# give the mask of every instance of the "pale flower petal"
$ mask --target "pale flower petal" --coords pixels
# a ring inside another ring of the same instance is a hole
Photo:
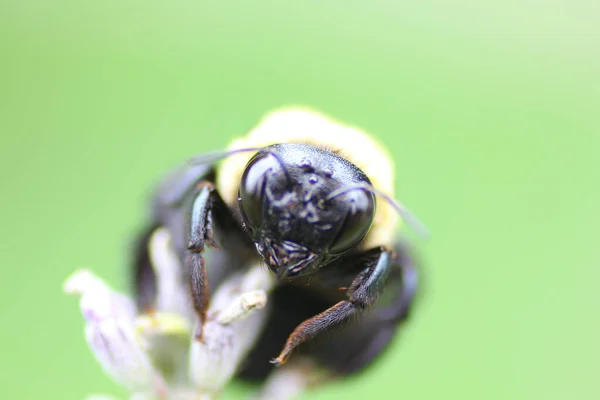
[[[312,388],[326,381],[330,376],[325,370],[320,368],[312,361],[305,358],[297,357],[296,359],[289,362],[281,367],[274,370],[267,379],[260,390],[250,400],[292,400],[297,399]]]
[[[186,318],[178,314],[158,312],[151,314],[138,316],[135,321],[137,330],[147,346],[148,352],[155,366],[160,370],[162,375],[167,381],[171,387],[178,387],[187,385],[188,378],[187,369],[187,361],[190,345],[190,339],[192,336],[192,326],[190,321]]]
[[[118,398],[110,395],[100,394],[94,394],[87,396],[83,399],[86,400],[119,400]]]
[[[163,391],[164,385],[162,378],[155,370],[149,357],[142,347],[134,325],[135,307],[130,299],[114,291],[103,281],[87,270],[82,270],[74,273],[65,283],[65,289],[68,293],[81,295],[80,306],[86,323],[85,328],[85,337],[94,355],[109,376],[119,383],[133,392],[144,392],[151,393]]]
[[[267,302],[267,296],[266,292],[259,290],[243,293],[226,308],[220,312],[217,318],[217,322],[222,325],[228,325],[244,318],[253,310],[263,308]]]
[[[212,296],[202,343],[194,340],[194,330],[198,324],[190,301],[186,283],[181,275],[182,265],[173,251],[169,231],[159,228],[151,238],[149,248],[157,279],[158,298],[156,312],[138,315],[132,299],[113,290],[101,279],[88,270],[78,270],[65,281],[64,288],[65,293],[81,296],[80,305],[85,321],[85,336],[95,356],[104,369],[112,378],[130,391],[130,400],[215,400],[238,370],[241,363],[262,332],[268,313],[267,297],[275,284],[275,279],[263,265],[255,265],[246,272],[230,276],[215,291]],[[101,396],[94,400],[104,400]]]
[[[189,290],[182,273],[184,269],[177,255],[172,247],[171,238],[171,234],[167,228],[159,228],[153,234],[150,239],[148,247],[154,271],[156,275],[157,291],[156,310],[162,312],[179,314],[188,318],[193,322],[195,315],[191,302],[189,300]]]
[[[234,276],[221,285],[213,297],[208,319],[204,325],[203,332],[203,342],[193,341],[190,353],[190,377],[194,385],[200,393],[211,394],[217,394],[233,376],[238,369],[239,365],[261,333],[267,316],[266,300],[267,296],[266,290],[270,290],[272,286],[271,278],[262,266],[255,266],[245,275]],[[245,287],[255,289],[250,292],[241,292],[240,289]],[[264,289],[260,290],[261,285]]]

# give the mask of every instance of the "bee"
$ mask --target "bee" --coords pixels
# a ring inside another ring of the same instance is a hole
[[[137,304],[141,310],[150,310],[157,294],[146,243],[157,228],[167,227],[172,235],[173,245],[185,269],[192,304],[199,321],[206,320],[211,287],[216,287],[230,273],[264,262],[278,283],[268,300],[272,306],[266,327],[237,375],[242,379],[261,380],[266,378],[274,366],[282,365],[298,351],[337,375],[349,375],[365,369],[387,348],[399,327],[408,319],[418,287],[417,263],[410,247],[397,234],[402,221],[422,230],[417,220],[393,198],[395,191],[394,164],[386,149],[362,129],[339,123],[311,109],[292,107],[271,112],[245,136],[234,140],[225,152],[196,156],[167,175],[154,191],[152,221],[140,236],[132,267]],[[207,261],[204,255],[208,246],[219,250]],[[201,324],[195,339],[202,340]]]

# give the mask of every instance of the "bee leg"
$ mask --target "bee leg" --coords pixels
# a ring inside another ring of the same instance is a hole
[[[319,314],[301,323],[288,338],[281,353],[272,363],[278,366],[285,363],[294,349],[300,345],[311,340],[330,329],[345,323],[352,317],[359,314],[373,304],[377,299],[384,287],[392,266],[393,252],[382,247],[378,258],[359,273],[348,290],[349,300],[341,301]]]
[[[205,180],[210,180],[214,175],[212,164],[198,162],[192,165],[185,164],[171,171],[157,186],[154,190],[151,214],[151,223],[140,233],[134,238],[133,249],[133,256],[130,263],[129,273],[137,308],[142,313],[152,312],[155,307],[157,292],[156,276],[149,252],[148,246],[151,237],[156,230],[162,226],[169,228],[173,232],[177,232],[180,227],[180,220],[176,216],[180,211],[182,204],[192,192],[198,183]],[[185,248],[185,242],[179,246]]]
[[[373,363],[376,358],[380,356],[389,345],[401,327],[409,318],[417,296],[421,290],[422,280],[422,271],[419,262],[408,243],[400,242],[394,246],[394,256],[389,275],[386,281],[385,290],[388,295],[384,304],[379,303],[348,329],[340,332],[331,340],[326,341],[320,348],[322,361],[328,367],[335,371],[338,376],[348,376],[362,371]]]
[[[216,202],[222,201],[215,188],[213,183],[205,181],[197,185],[198,191],[193,200],[190,219],[191,222],[189,234],[190,233],[185,260],[185,268],[189,275],[189,287],[195,311],[199,319],[199,330],[195,335],[197,340],[202,340],[202,326],[206,319],[206,315],[209,305],[210,291],[207,278],[205,261],[202,255],[206,245],[217,247],[213,239],[213,207]]]

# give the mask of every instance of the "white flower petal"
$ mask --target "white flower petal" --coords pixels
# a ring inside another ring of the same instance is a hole
[[[238,289],[241,292],[247,292],[257,290],[263,290],[268,293],[276,286],[277,280],[275,276],[267,270],[266,266],[262,264],[259,264],[252,266],[244,276],[242,281]]]
[[[177,255],[172,247],[171,234],[167,228],[159,228],[152,235],[149,242],[149,250],[150,256],[157,280],[157,293],[156,310],[168,313],[176,313],[186,317],[192,322],[195,316],[191,302],[189,300],[189,291],[185,280],[182,274],[183,268]]]
[[[87,270],[82,270],[74,273],[65,283],[65,289],[68,293],[81,295],[80,307],[86,323],[85,328],[85,337],[94,355],[109,376],[119,383],[133,392],[145,392],[150,393],[166,391],[162,378],[155,370],[149,356],[143,349],[134,324],[135,308],[131,299],[112,290],[104,281]]]
[[[63,285],[63,289],[65,293],[73,295],[82,295],[83,293],[99,287],[106,288],[105,283],[95,275],[88,269],[82,268],[72,273],[65,281]]]
[[[110,395],[100,394],[91,394],[93,395],[86,396],[84,400],[119,400],[119,399],[115,397]]]
[[[71,295],[77,295],[81,297],[80,302],[80,308],[86,321],[95,321],[110,318],[122,317],[132,319],[135,317],[135,306],[130,298],[114,291],[100,278],[87,269],[79,269],[67,278],[63,286],[64,292]]]
[[[158,230],[150,241],[149,248],[157,277],[158,297],[156,312],[146,315],[138,315],[132,299],[115,291],[100,278],[87,269],[77,271],[66,280],[63,288],[66,293],[81,296],[80,307],[85,320],[85,336],[93,353],[107,374],[130,391],[132,395],[131,400],[211,400],[216,399],[224,387],[234,375],[245,356],[261,333],[267,317],[267,295],[275,284],[275,278],[261,265],[254,266],[246,273],[231,276],[217,288],[211,299],[211,305],[204,328],[204,342],[192,340],[195,317],[179,261],[172,249],[169,232],[165,230]]]
[[[115,319],[107,319],[99,322],[89,322],[85,329],[85,335],[89,345],[97,359],[112,378],[132,391],[153,391],[156,380],[156,373],[149,357],[140,345],[135,335],[134,328],[130,321]]]
[[[159,228],[152,235],[149,241],[148,248],[152,265],[156,276],[157,294],[154,314],[138,318],[137,323],[139,328],[145,328],[144,336],[150,344],[149,352],[155,365],[171,386],[180,386],[188,383],[188,361],[191,332],[195,318],[195,313],[190,300],[189,291],[183,272],[184,268],[173,248],[170,231],[166,228]],[[147,324],[143,327],[139,324]]]
[[[203,328],[203,342],[193,341],[190,353],[190,379],[201,394],[216,394],[228,383],[237,370],[241,362],[261,333],[267,316],[267,309],[265,305],[267,296],[265,290],[259,290],[260,285],[270,290],[270,282],[267,272],[260,266],[256,266],[246,275],[233,276],[221,285],[213,296],[209,316]],[[240,293],[241,287],[251,287],[254,291],[247,293]],[[219,322],[221,317],[226,324]],[[267,274],[260,278],[261,274]],[[246,282],[249,278],[252,282]]]
[[[192,325],[187,319],[178,314],[160,313],[154,313],[150,315],[144,315],[137,317],[135,323],[138,331],[148,345],[149,353],[155,366],[160,370],[161,374],[167,381],[171,387],[187,385],[188,381],[187,367],[190,344],[190,340],[192,333]]]
[[[143,335],[146,338],[150,338],[154,336],[176,336],[188,338],[191,335],[192,329],[188,320],[177,314],[165,313],[160,312],[138,316],[135,320],[135,324],[139,333]]]
[[[225,385],[229,382],[235,373],[241,361],[260,332],[260,328],[265,318],[260,312],[255,312],[242,322],[244,326],[222,325],[215,321],[208,321],[204,326],[204,338],[203,342],[194,341],[191,346],[190,357],[190,370],[191,380],[200,393],[207,394],[214,394],[220,392]]]
[[[259,290],[243,293],[218,315],[217,322],[222,325],[228,325],[246,317],[252,310],[263,308],[267,302],[267,296],[266,292]]]
[[[320,368],[311,360],[304,358],[297,358],[274,370],[270,375],[257,394],[250,399],[255,400],[270,400],[274,399],[281,400],[290,400],[298,398],[313,387],[322,383],[328,379],[328,375],[326,371]]]

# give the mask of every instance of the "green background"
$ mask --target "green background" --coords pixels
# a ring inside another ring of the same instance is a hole
[[[80,399],[89,392],[123,393],[98,368],[84,342],[77,302],[61,294],[62,281],[73,269],[87,264],[122,289],[128,237],[143,222],[147,190],[157,175],[193,154],[222,148],[232,137],[246,133],[266,111],[287,104],[306,104],[378,135],[397,157],[398,195],[428,226],[434,238],[419,245],[427,264],[427,288],[413,320],[387,355],[362,378],[326,387],[310,399],[402,398],[407,399],[600,399],[600,317],[598,233],[600,114],[600,8],[595,1],[432,1],[426,2],[286,1],[5,1],[0,2],[0,258],[0,394],[3,399]],[[242,399],[239,386],[228,393]]]

